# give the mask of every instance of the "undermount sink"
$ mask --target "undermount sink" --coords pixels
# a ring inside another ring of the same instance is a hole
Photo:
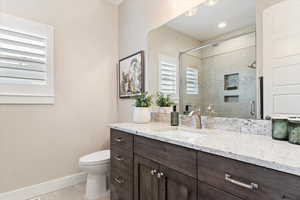
[[[169,136],[173,138],[175,137],[176,138],[181,139],[188,140],[191,138],[195,139],[196,138],[202,137],[208,135],[200,129],[189,128],[185,127],[158,127],[151,129],[157,133],[157,135],[163,135],[167,137]]]

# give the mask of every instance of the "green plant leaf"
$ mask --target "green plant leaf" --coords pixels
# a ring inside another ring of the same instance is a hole
[[[136,100],[135,103],[135,107],[150,107],[152,104],[152,97],[150,94],[149,96],[147,92],[142,92],[140,96],[136,96],[135,99]]]
[[[176,104],[171,100],[171,96],[170,95],[166,95],[162,93],[158,92],[157,93],[156,104],[160,107],[171,107],[171,106]]]

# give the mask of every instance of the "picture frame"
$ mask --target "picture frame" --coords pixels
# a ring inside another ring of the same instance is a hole
[[[118,80],[119,84],[119,98],[130,98],[141,95],[141,93],[145,91],[145,57],[144,51],[140,51],[120,60],[119,61],[119,76]]]

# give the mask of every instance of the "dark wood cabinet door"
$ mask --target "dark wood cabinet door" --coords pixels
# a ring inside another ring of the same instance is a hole
[[[135,155],[134,158],[134,200],[158,200],[158,179],[156,175],[156,171],[157,173],[159,169],[159,164],[147,159],[143,158],[139,156]]]
[[[197,180],[189,176],[185,175],[170,168],[161,165],[159,173],[163,173],[162,174],[158,174],[159,186],[159,200],[197,200]]]

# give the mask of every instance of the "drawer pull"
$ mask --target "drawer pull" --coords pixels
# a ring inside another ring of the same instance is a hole
[[[114,159],[118,161],[123,161],[125,159],[123,157],[119,156],[114,156]]]
[[[153,177],[157,172],[157,170],[154,169],[150,171],[150,173]]]
[[[121,138],[115,138],[114,140],[119,143],[124,141],[123,140],[122,138]]]
[[[232,176],[228,174],[225,174],[225,180],[233,184],[246,188],[251,190],[255,190],[258,189],[258,184],[254,183],[247,184],[233,179],[231,178]]]
[[[114,181],[119,184],[121,185],[122,184],[125,182],[122,178],[114,178]]]

